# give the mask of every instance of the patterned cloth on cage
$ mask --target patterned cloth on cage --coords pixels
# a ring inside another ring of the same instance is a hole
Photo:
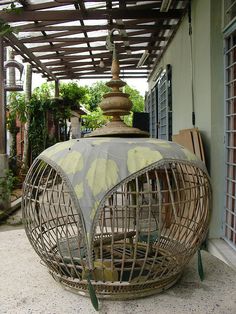
[[[199,158],[183,147],[175,143],[156,139],[124,138],[89,138],[87,139],[77,139],[59,143],[45,150],[38,158],[49,164],[58,171],[58,172],[66,181],[73,193],[75,202],[77,203],[83,217],[87,235],[89,236],[95,215],[102,202],[106,199],[107,194],[114,190],[123,181],[133,177],[143,170],[153,165],[157,166],[166,161],[189,161],[206,171],[204,165]]]

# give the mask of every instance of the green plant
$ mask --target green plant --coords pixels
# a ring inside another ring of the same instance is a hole
[[[125,124],[132,127],[133,119],[133,112],[130,113],[130,114],[123,117],[123,120]]]
[[[139,92],[139,91],[134,88],[129,86],[130,85],[126,85],[124,88],[123,92],[128,93],[129,95],[129,97],[133,104],[132,111],[133,112],[143,112],[144,108],[144,98]]]
[[[4,175],[4,177],[0,177],[0,201],[7,201],[11,195],[13,190],[15,186],[18,182],[18,179],[14,176],[12,171],[10,170],[5,170]]]
[[[46,101],[41,100],[37,98],[37,96],[33,94],[29,102],[29,109],[30,117],[28,133],[30,146],[31,148],[32,159],[36,158],[46,147],[47,130],[46,125],[46,108],[48,107],[49,103]]]
[[[88,87],[88,96],[89,94],[88,100],[89,106],[89,110],[93,111],[96,110],[103,97],[104,94],[109,92],[110,90],[110,88],[106,86],[107,85],[103,82],[97,82]]]
[[[58,141],[58,133],[49,134],[48,129],[48,113],[53,117],[53,123],[60,129],[66,130],[66,120],[71,117],[71,108],[78,107],[81,102],[86,102],[87,92],[87,88],[81,87],[73,81],[72,83],[62,83],[60,86],[60,98],[54,98],[54,85],[51,83],[45,83],[35,89],[27,106],[27,110],[30,116],[28,133],[31,152],[32,160],[36,157],[46,148]],[[66,131],[65,132],[64,140],[67,138]]]
[[[3,36],[8,34],[12,32],[12,30],[11,26],[4,22],[4,21],[0,19],[0,36]]]
[[[27,104],[25,101],[25,97],[24,93],[15,92],[11,92],[9,95],[8,100],[8,105],[9,113],[7,123],[9,131],[11,132],[11,122],[17,118],[21,121],[19,122],[25,123],[26,121],[26,116],[27,108],[28,110]]]
[[[88,88],[89,98],[88,96],[89,109],[92,113],[82,118],[85,122],[85,128],[89,128],[93,129],[99,127],[103,125],[108,121],[107,118],[103,118],[98,106],[103,99],[103,95],[109,92],[110,88],[107,87],[105,83],[101,82],[97,82],[93,84]],[[138,90],[127,85],[123,88],[123,92],[129,94],[129,97],[133,104],[130,115],[124,116],[124,121],[127,125],[132,126],[133,116],[133,112],[142,112],[144,109],[144,97],[140,94]]]
[[[18,119],[21,123],[25,123],[26,121],[26,113],[27,107],[25,102],[24,95],[23,93],[15,92],[11,92],[8,97],[8,106],[7,127],[12,137],[10,152],[9,166],[15,176],[18,172],[17,157],[17,147],[16,136],[20,129],[17,126],[16,120]]]
[[[75,82],[71,82],[69,83],[64,83],[60,84],[60,95],[62,98],[66,107],[71,107],[75,106],[79,107],[79,106],[81,103],[86,104],[88,101],[88,89],[89,88],[80,86]]]
[[[17,33],[17,28],[14,27],[14,28],[9,25],[8,23],[1,19],[0,20],[0,36],[2,36],[6,35],[10,33]],[[10,5],[2,10],[8,13],[14,12],[20,14],[22,10],[22,8],[17,6],[14,2],[16,2],[17,1],[12,1]]]
[[[103,126],[104,125],[109,121],[109,119],[103,115],[102,110],[98,107],[97,109],[91,112],[87,115],[84,115],[83,118],[83,125],[82,129],[92,129],[92,130]]]

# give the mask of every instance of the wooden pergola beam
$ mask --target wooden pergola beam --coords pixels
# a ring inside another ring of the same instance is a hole
[[[90,55],[79,55],[77,56],[68,56],[62,57],[62,60],[52,61],[47,62],[43,63],[43,64],[47,66],[52,65],[63,64],[63,61],[76,61],[91,58]],[[137,53],[135,54],[130,55],[124,54],[126,55],[120,54],[119,56],[119,60],[127,59],[128,60],[138,60],[141,58],[142,54],[143,53]],[[111,53],[107,52],[108,53],[104,53],[94,54],[93,57],[96,58],[110,58],[111,60]],[[154,54],[150,54],[150,56],[157,56]]]
[[[75,48],[71,50],[67,50],[64,52],[49,54],[45,54],[41,56],[42,57],[35,55],[42,60],[48,59],[46,60],[55,59],[62,59],[66,57],[71,55],[80,53],[84,52],[93,51],[95,52],[98,51],[101,53],[107,54],[107,50],[104,48],[105,49],[101,49],[99,46],[99,49],[91,49],[93,48],[87,49],[77,49]],[[143,51],[143,47],[139,48],[130,47],[130,51],[134,53],[137,52],[141,52]],[[120,54],[126,53],[126,49],[122,47],[117,50],[117,52]],[[160,48],[157,47],[153,47],[153,48],[149,50],[153,52],[156,51],[161,51]],[[75,56],[79,59],[80,59],[80,56],[78,55]],[[90,56],[88,53],[87,55],[88,59]],[[103,58],[107,57],[104,54]],[[96,54],[92,54],[94,55],[95,58],[96,56]],[[145,46],[144,49],[146,48]]]
[[[57,3],[62,3],[73,4],[78,0],[56,0]],[[95,3],[96,2],[100,3],[102,1],[100,0],[84,0],[84,2],[89,2],[87,3],[91,2]],[[137,1],[138,0],[126,0],[124,1],[128,3],[133,3]],[[150,0],[142,0],[142,2],[150,2]],[[157,0],[157,2],[161,3],[162,0]],[[125,0],[123,0],[121,0],[123,1]]]
[[[52,40],[55,41],[55,39],[65,36],[76,35],[74,34],[82,33],[82,31],[78,32],[79,31],[68,31],[60,32],[52,34],[47,35],[44,30],[45,35],[41,36],[37,36],[29,38],[19,40],[23,43],[45,42],[46,39],[46,43],[47,42]],[[41,32],[42,32],[42,30],[38,30]]]
[[[32,4],[28,4],[27,10],[32,11],[50,9],[56,7],[64,6],[69,5],[75,5],[79,3],[77,2],[82,0],[80,0],[64,1],[59,2],[61,1],[56,0],[55,2],[49,2]],[[161,1],[156,1],[152,3],[149,2],[151,1],[144,0],[142,5],[140,6],[143,8],[147,7],[150,8],[160,8],[161,4]],[[123,1],[123,3],[135,4],[134,3],[136,2],[134,0],[132,1]],[[83,0],[83,3],[90,2],[102,2],[100,1],[85,1]],[[122,8],[126,8],[123,6],[123,7],[119,6]],[[27,0],[23,0],[21,1],[25,1]],[[110,0],[109,0],[110,2],[112,1]]]
[[[53,66],[49,68],[52,72],[57,72],[55,71],[63,70],[67,68],[72,68],[76,69],[77,68],[82,69],[82,68],[86,69],[87,68],[85,67],[90,65],[85,61],[77,61],[79,62],[75,62],[71,63],[69,62],[65,64],[58,64],[58,66]],[[127,68],[131,66],[135,66],[136,68],[137,60],[120,60],[119,63],[121,68],[123,65]],[[111,60],[110,58],[108,59],[103,59],[106,68],[107,67],[111,67]],[[96,64],[98,65],[98,61]],[[144,68],[145,70],[145,67]]]
[[[166,30],[174,28],[174,25],[139,25],[120,25],[115,23],[111,25],[101,25],[91,26],[93,25],[85,26],[73,26],[69,25],[61,26],[49,26],[45,25],[39,26],[36,24],[25,24],[27,25],[17,27],[16,30],[19,32],[32,32],[46,31],[44,32],[51,31],[63,31],[67,30],[68,31],[72,31],[81,32],[86,30],[88,32],[103,30],[110,30],[114,28],[122,30],[124,29],[128,30],[129,29],[136,29],[148,31],[153,31],[157,29],[158,28]]]
[[[64,38],[56,38],[50,39],[50,42],[52,42],[59,43],[57,42],[66,43],[73,43],[73,45],[77,44],[81,44],[91,42],[104,41],[106,37],[105,36],[104,37],[100,37],[80,38],[76,37]],[[138,43],[149,42],[147,41],[151,38],[149,37],[129,37],[129,41],[133,42],[134,43]],[[44,39],[38,40],[25,39],[23,42],[20,40],[21,43],[46,43],[49,41],[46,36]],[[163,41],[167,40],[169,38],[162,36],[158,36],[160,37],[156,37],[156,40]],[[116,39],[118,41],[123,41],[124,38],[121,36],[117,36]]]
[[[72,76],[64,75],[63,76],[59,76],[58,79],[61,80],[79,79],[111,79],[111,75],[93,75],[89,76],[77,75]],[[138,75],[140,76],[134,75],[125,75],[126,78],[139,79],[145,79],[148,77],[145,75]],[[52,79],[50,79],[47,81],[52,81]]]
[[[156,10],[144,9],[140,9],[135,6],[131,8],[127,7],[124,11],[123,9],[99,10],[86,10],[86,16],[81,11],[77,10],[51,11],[28,11],[24,10],[20,13],[12,12],[0,11],[0,18],[5,21],[8,22],[36,21],[62,21],[60,20],[69,21],[74,21],[80,19],[86,20],[101,19],[107,19],[111,18],[116,19],[143,19],[143,20],[152,18],[155,20],[178,19],[183,15],[183,10],[178,10],[174,9],[167,12],[161,12]]]
[[[143,29],[150,30],[154,28],[155,29],[158,27],[165,29],[171,29],[176,25],[171,25],[160,23],[151,25],[146,23],[153,22],[153,19],[145,19],[145,22],[139,19],[137,20],[131,20],[126,22],[124,26],[118,24],[117,23],[113,23],[112,25],[107,24],[101,25],[92,25],[80,26],[82,25],[77,26],[67,25],[59,26],[58,24],[67,22],[63,20],[62,21],[58,21],[40,22],[36,24],[30,23],[24,24],[17,27],[16,26],[16,30],[20,32],[23,31],[42,31],[40,30],[49,31],[54,31],[55,27],[55,31],[76,30],[80,31],[81,30],[91,31],[104,30],[110,30],[114,28],[123,29],[123,27],[125,27],[125,29]]]
[[[27,48],[31,50],[29,51],[36,52],[44,52],[46,48],[47,49],[49,49],[46,51],[54,51],[56,50],[51,50],[51,48],[53,49],[58,48],[58,51],[62,51],[64,49],[62,48],[73,46],[76,44],[73,42],[64,42],[59,44],[54,44],[53,47],[50,45],[44,45],[33,48]],[[134,44],[144,44],[148,42],[143,42],[143,40],[137,39]],[[121,43],[121,48],[123,45],[123,43]],[[84,48],[83,46],[82,48]]]
[[[57,69],[55,68],[54,67],[53,72],[57,77],[59,72],[78,71],[87,71],[96,68],[97,71],[100,72],[101,68],[99,68],[99,63],[95,64],[95,67],[90,66],[86,67],[77,67],[79,66],[74,67],[69,65],[61,66]],[[125,70],[130,69],[138,70],[137,69],[137,62],[126,62],[128,63],[123,63],[123,66],[125,66],[120,68],[125,68]],[[110,72],[110,65],[107,61],[107,63],[103,69],[102,70],[106,71],[109,69]],[[151,67],[146,66],[144,69],[145,70],[151,70]]]
[[[25,38],[21,39],[22,44],[23,43],[33,43],[49,41],[58,42],[62,41],[60,42],[66,41],[66,38],[62,38],[60,37],[70,36],[79,33],[76,31],[64,31],[66,32],[61,32],[48,35],[31,37],[32,38]],[[125,37],[123,34],[119,35],[114,35],[113,39],[116,41],[120,41],[131,38],[133,41],[140,40],[140,38],[138,37],[134,37],[134,36],[147,35],[147,31],[145,30],[136,30],[138,31],[129,32]],[[107,36],[99,36],[95,37],[84,37],[87,38],[87,41],[105,41]],[[154,37],[158,40],[164,40],[167,39],[163,36],[152,36]],[[150,37],[144,36],[143,41],[151,40],[150,39]],[[69,38],[67,39],[72,39],[71,42],[74,39],[78,39],[77,37],[75,38]],[[84,33],[84,31],[82,32],[78,32],[80,33]]]
[[[54,41],[60,40],[61,37],[70,36],[76,34],[84,33],[86,31],[63,31],[47,35],[46,32],[44,36],[36,36],[29,38],[25,38],[21,39],[21,42],[24,43],[45,42],[45,38],[48,42],[51,38]],[[130,36],[132,39],[132,36],[143,35],[147,34],[147,32],[144,28],[144,30],[138,30],[130,32],[127,35],[128,39]],[[97,41],[104,41],[106,38],[106,36],[100,36],[95,38],[91,37],[86,37],[88,40],[95,41],[96,39],[97,38]],[[121,40],[127,37],[122,35],[124,34],[119,34],[121,35],[116,35],[112,38],[115,40]],[[154,32],[154,30],[153,29],[150,33]],[[147,37],[148,40],[151,37]],[[165,37],[163,36],[162,36],[163,38]],[[157,31],[156,29],[155,32]]]
[[[64,2],[60,3],[57,1],[55,2],[46,2],[42,3],[30,4],[28,2],[27,9],[29,11],[44,10],[58,7],[70,5],[71,3]],[[23,1],[25,0],[21,0]]]
[[[79,70],[74,71],[72,68],[71,70],[69,69],[66,71],[62,71],[57,73],[58,76],[70,74],[79,74],[83,75],[94,74],[109,74],[110,72],[110,70],[103,71],[98,69],[93,69],[95,68],[91,67],[90,68],[85,71],[86,70],[77,71]],[[130,71],[126,71],[126,74],[133,74],[142,75],[146,75],[149,73],[147,72]],[[132,69],[135,70],[135,68]]]
[[[74,42],[66,42],[64,43],[56,44],[52,46],[50,45],[45,45],[33,48],[27,48],[32,52],[39,52],[52,51],[56,51],[61,52],[59,51],[64,51],[65,48],[68,48],[68,50],[70,46],[74,46],[75,45]],[[140,40],[135,42],[135,44],[145,44],[142,40],[141,38]],[[104,47],[105,46],[98,46],[96,47],[95,47],[94,51],[96,50],[100,50],[100,48],[100,47]],[[81,47],[81,49],[85,48],[86,47]],[[123,46],[121,44],[121,50]],[[134,46],[132,47],[137,47],[138,49],[138,46]],[[101,48],[102,51],[104,49],[102,48]],[[145,45],[145,49],[147,48]],[[76,48],[78,47],[74,47],[72,48]],[[98,47],[99,47],[99,49],[97,49]],[[140,47],[142,47],[141,45]],[[107,49],[106,50],[107,52]]]

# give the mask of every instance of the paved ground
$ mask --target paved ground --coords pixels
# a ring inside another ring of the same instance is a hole
[[[20,205],[20,201],[19,201],[16,207],[17,208],[14,212],[9,214],[7,218],[2,221],[0,219],[0,232],[5,231],[20,229],[23,229],[22,220],[22,211]]]
[[[22,229],[14,229],[16,230],[0,232],[0,314],[70,314],[89,314],[96,313],[93,309],[88,298],[76,295],[66,291],[52,279],[45,267],[41,265],[38,257],[31,247]],[[205,252],[203,258],[205,269],[206,280],[202,283],[200,282],[197,274],[196,261],[192,261],[186,270],[180,282],[164,293],[156,295],[152,297],[130,301],[119,302],[111,301],[100,301],[101,308],[100,313],[105,314],[142,314],[146,313],[151,314],[176,314],[193,313],[236,314],[236,273],[224,263]]]

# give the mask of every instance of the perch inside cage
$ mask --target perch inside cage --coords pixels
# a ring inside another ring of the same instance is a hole
[[[127,94],[123,94],[120,89],[123,85],[119,78],[119,68],[117,60],[113,60],[112,73],[113,77],[109,84],[113,91],[106,96],[103,108],[107,114],[112,114],[115,118],[104,128],[92,134],[103,138],[87,138],[59,143],[47,149],[36,159],[28,173],[24,186],[23,204],[23,216],[27,234],[32,245],[46,265],[53,277],[66,288],[83,295],[89,293],[88,277],[98,296],[103,298],[128,299],[149,295],[168,288],[178,280],[185,266],[199,247],[206,235],[209,217],[210,191],[209,179],[204,164],[194,155],[176,143],[146,138],[129,138],[133,136],[147,135],[135,129],[128,129],[120,119],[120,114],[127,114],[130,106]],[[117,137],[103,137],[108,135]],[[120,133],[124,138],[118,137]]]

